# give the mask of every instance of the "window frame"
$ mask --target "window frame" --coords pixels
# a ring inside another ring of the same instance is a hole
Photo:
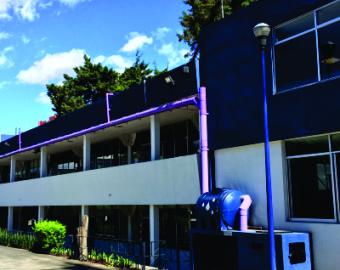
[[[319,11],[340,1],[340,0],[336,0],[312,11],[313,15],[314,21],[313,27],[309,29],[281,40],[279,41],[276,40],[276,30],[280,27],[290,23],[306,15],[311,12],[308,12],[290,20],[280,24],[274,27],[271,35],[273,41],[271,47],[272,69],[272,83],[273,95],[275,95],[306,87],[313,85],[330,81],[340,78],[340,75],[337,75],[330,78],[322,79],[321,76],[320,55],[319,50],[319,40],[318,31],[323,28],[332,24],[336,23],[340,21],[340,17],[332,19],[324,23],[318,24],[318,13]],[[303,84],[286,89],[278,91],[277,87],[276,76],[276,66],[275,49],[276,45],[279,45],[312,32],[316,33],[315,34],[315,41],[316,49],[317,81],[305,84]]]
[[[335,156],[340,154],[340,150],[333,151],[332,146],[332,136],[340,133],[331,133],[329,134],[322,134],[315,136],[310,136],[297,139],[300,139],[305,139],[327,135],[329,151],[327,152],[322,152],[307,154],[292,155],[290,156],[286,154],[286,142],[297,140],[295,139],[289,139],[284,141],[285,142],[283,146],[284,147],[285,163],[284,161],[285,169],[285,175],[286,199],[286,205],[287,209],[286,214],[286,220],[290,222],[298,222],[321,223],[340,224],[340,186],[338,181],[340,180],[340,175],[337,174],[337,165]],[[292,189],[290,171],[290,166],[289,159],[296,159],[312,157],[321,156],[325,156],[329,155],[331,174],[332,197],[333,203],[334,219],[310,218],[303,218],[293,217]]]

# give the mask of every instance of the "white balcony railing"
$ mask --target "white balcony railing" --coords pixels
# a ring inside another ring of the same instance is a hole
[[[190,155],[175,158],[107,168],[48,177],[4,184],[0,185],[0,206],[27,206],[72,205],[148,205],[152,204],[156,205],[177,204],[194,204],[200,193],[199,174],[198,164],[196,155]]]

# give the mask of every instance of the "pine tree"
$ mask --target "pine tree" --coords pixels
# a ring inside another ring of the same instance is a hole
[[[184,42],[188,44],[190,48],[191,54],[194,57],[199,50],[199,37],[201,29],[205,26],[213,22],[217,21],[221,19],[225,16],[231,15],[234,11],[240,8],[248,6],[253,2],[257,0],[183,0],[185,4],[189,6],[189,10],[187,12],[183,12],[182,16],[180,19],[180,23],[183,28],[183,32],[177,35],[179,40]]]
[[[64,74],[64,80],[61,85],[51,84],[46,85],[47,89],[47,93],[51,100],[54,110],[58,116],[64,115],[75,110],[82,108],[87,105],[91,104],[104,97],[107,92],[111,92],[122,91],[135,84],[140,84],[146,77],[151,76],[153,72],[145,62],[141,58],[141,54],[137,51],[135,63],[130,67],[125,69],[123,73],[121,74],[108,67],[104,66],[100,63],[96,64],[92,63],[90,57],[84,55],[84,65],[74,68],[75,75],[74,77]]]

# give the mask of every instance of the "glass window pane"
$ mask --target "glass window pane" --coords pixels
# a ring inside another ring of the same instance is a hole
[[[335,3],[327,6],[319,11],[318,12],[317,17],[318,15],[318,23],[321,24],[331,20],[334,19],[338,18],[340,15],[340,1],[336,1]]]
[[[315,37],[315,33],[313,32],[275,46],[275,55],[276,87],[278,92],[284,90],[286,90],[298,86],[307,84],[318,80],[317,71],[317,67]]]
[[[305,15],[286,23],[281,26],[277,27],[275,30],[276,38],[278,41],[300,33],[313,28],[314,26],[314,22],[313,13],[309,13]]]
[[[291,207],[291,214],[293,218],[305,218],[328,219],[334,219],[334,211],[331,174],[330,159],[328,155],[327,156],[309,157],[305,158],[289,159]]]
[[[320,137],[315,137],[304,139],[300,139],[289,141],[286,142],[286,155],[289,156],[298,155],[309,154],[320,153],[329,152],[328,136],[318,136]]]
[[[332,135],[331,138],[332,147],[332,151],[340,151],[340,134],[334,134],[336,135]]]
[[[331,24],[322,28],[318,30],[319,40],[320,63],[321,71],[321,78],[324,79],[331,78],[336,76],[340,76],[340,34],[339,36],[340,28],[340,20],[339,22]]]

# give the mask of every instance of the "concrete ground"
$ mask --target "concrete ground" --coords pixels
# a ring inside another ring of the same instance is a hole
[[[85,270],[110,269],[110,268],[100,265],[89,263],[85,263],[78,261],[74,260],[70,260],[59,257],[48,255],[36,254],[25,250],[0,246],[0,270]]]

